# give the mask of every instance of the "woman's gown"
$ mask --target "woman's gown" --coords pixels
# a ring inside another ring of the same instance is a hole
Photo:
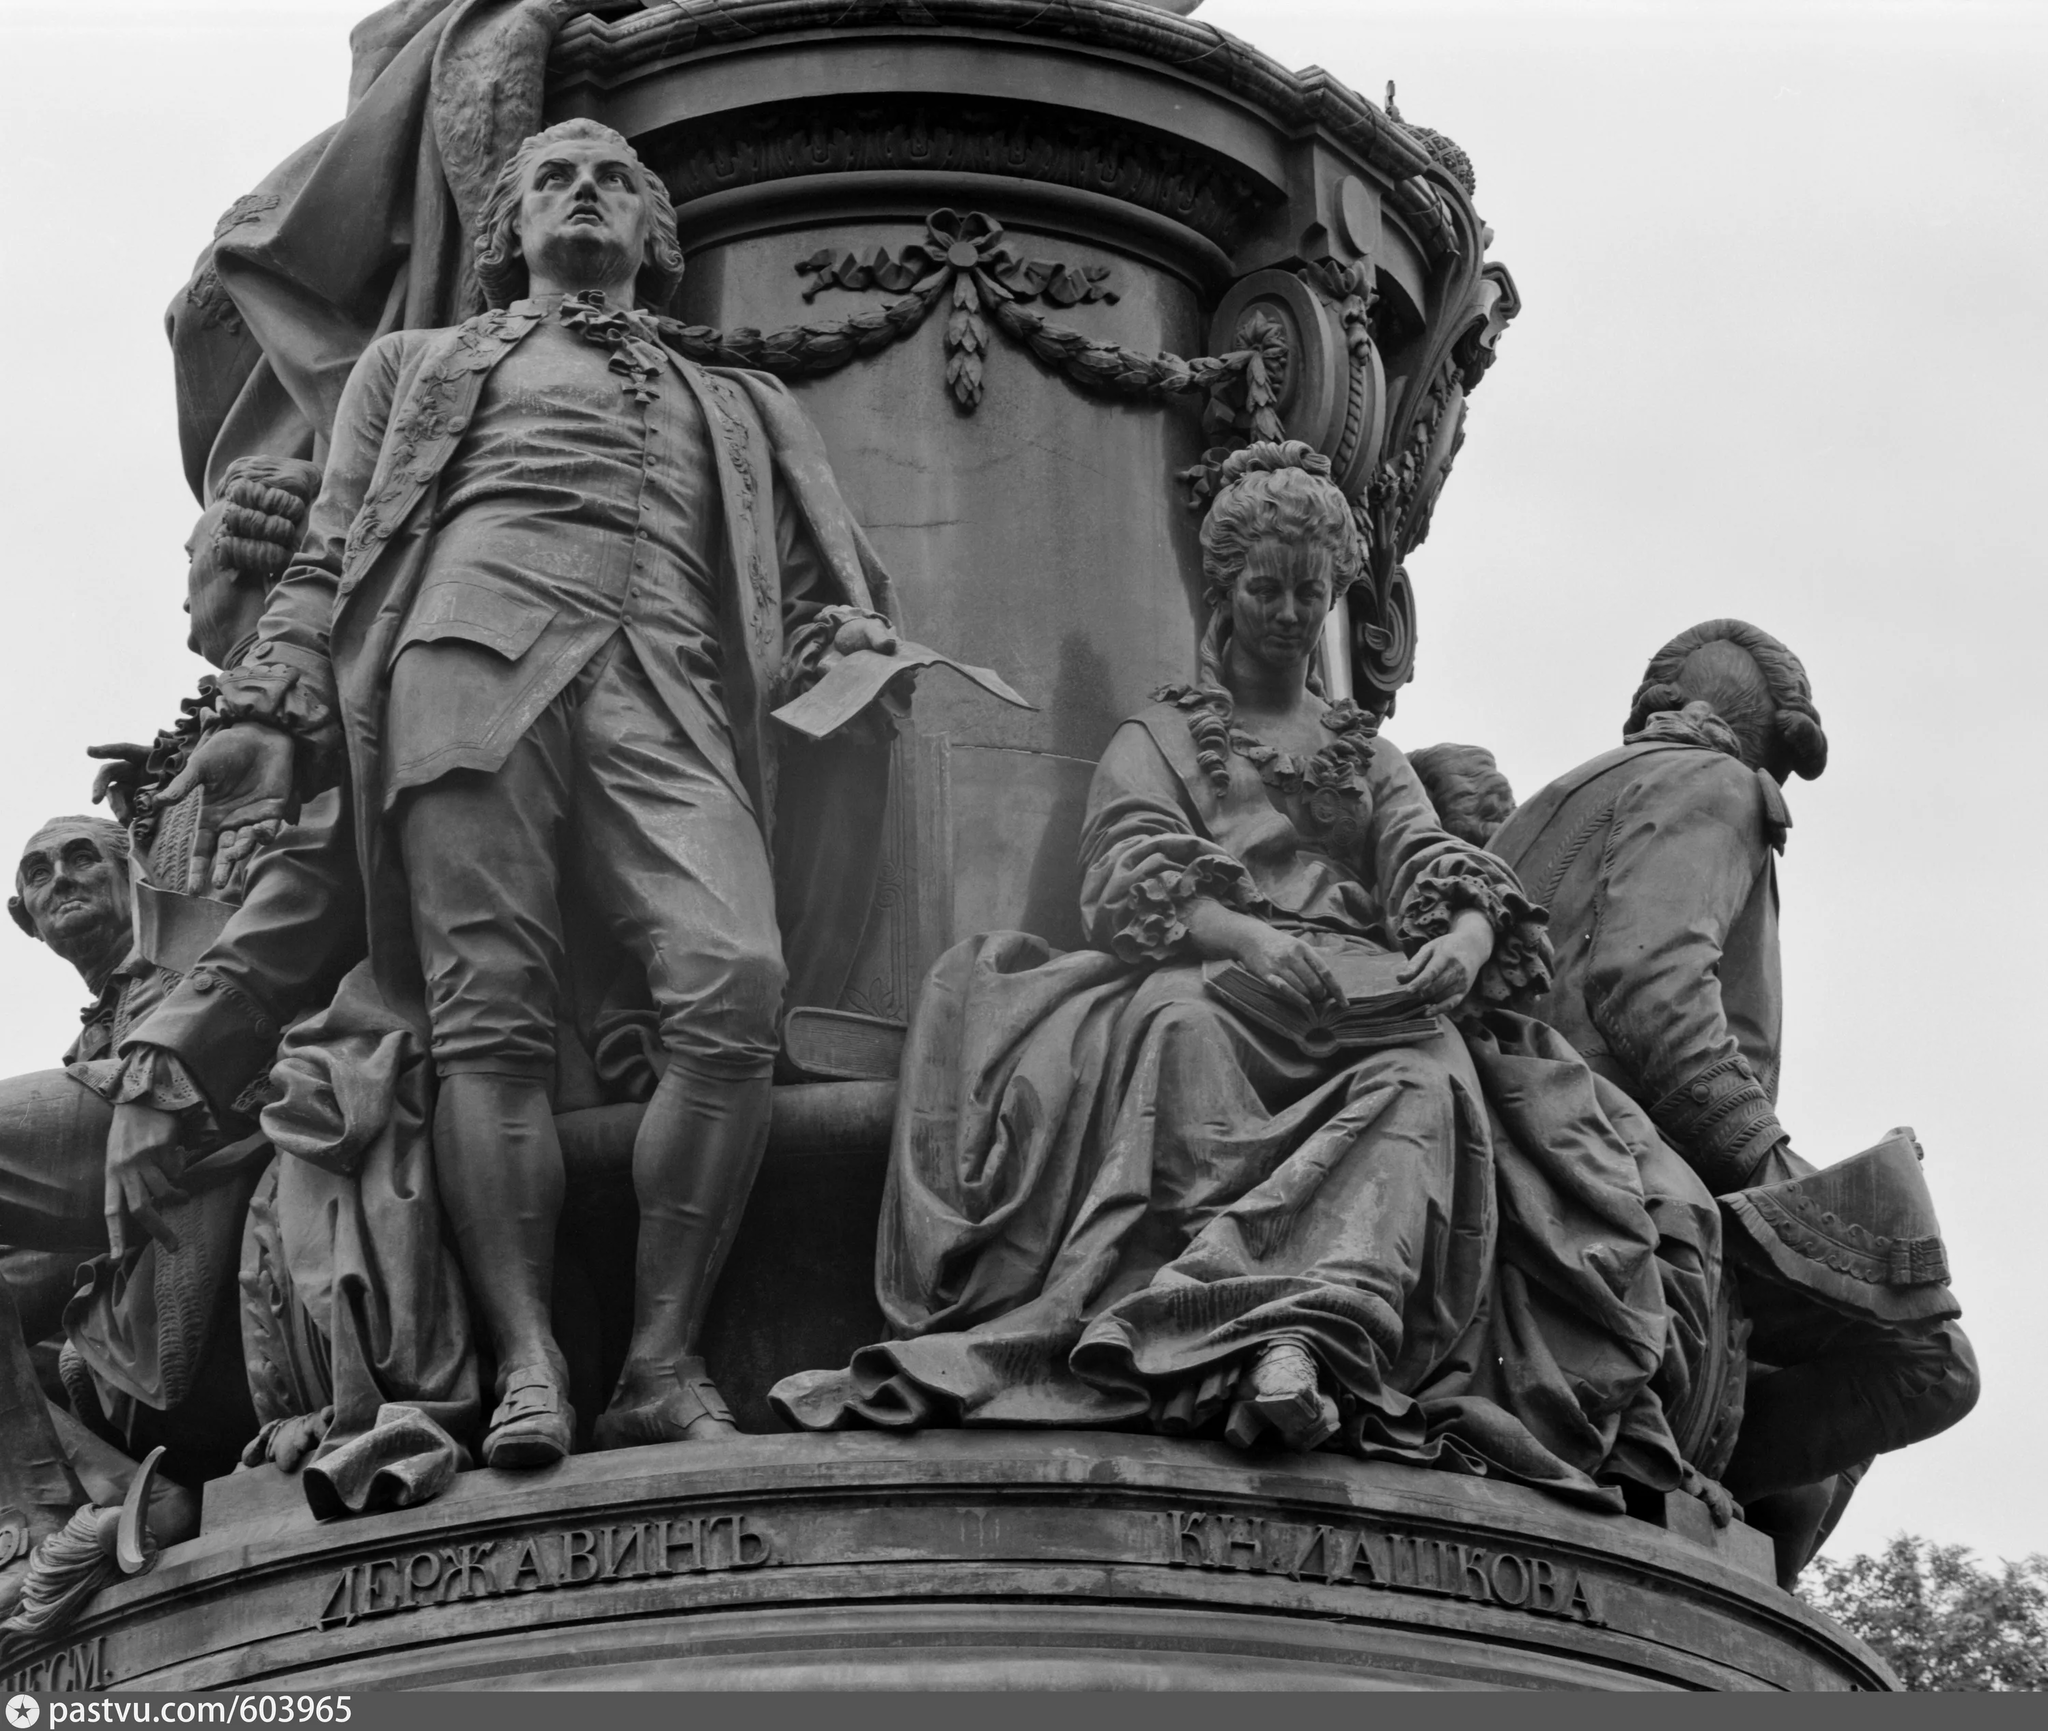
[[[1514,1478],[1604,1506],[1619,1506],[1618,1478],[1672,1489],[1681,1465],[1655,1391],[1669,1324],[1638,1164],[1656,1138],[1551,1029],[1498,1005],[1548,975],[1542,920],[1504,863],[1444,833],[1405,759],[1349,704],[1329,712],[1330,746],[1303,762],[1231,732],[1226,699],[1211,688],[1174,688],[1117,732],[1095,773],[1082,839],[1083,916],[1094,950],[1062,955],[1020,932],[988,933],[949,950],[929,974],[910,1029],[878,1245],[877,1292],[895,1338],[860,1351],[846,1370],[787,1377],[772,1396],[798,1426],[1107,1426],[1202,1434],[1221,1426],[1240,1374],[1267,1342],[1306,1344],[1338,1400],[1341,1428],[1331,1448]],[[1186,910],[1198,896],[1211,896],[1327,949],[1414,950],[1469,907],[1494,925],[1495,956],[1458,1027],[1443,1019],[1421,1043],[1313,1059],[1216,1002],[1187,948]]]

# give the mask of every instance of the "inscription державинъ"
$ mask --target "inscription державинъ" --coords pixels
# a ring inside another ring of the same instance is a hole
[[[1171,1510],[1173,1564],[1213,1570],[1280,1574],[1296,1580],[1314,1576],[1331,1585],[1353,1585],[1463,1599],[1603,1625],[1589,1580],[1572,1565],[1522,1553],[1400,1533],[1272,1521],[1259,1517],[1208,1511]]]
[[[429,1547],[351,1565],[333,1577],[313,1624],[319,1628],[346,1626],[367,1617],[487,1597],[616,1581],[757,1568],[772,1560],[773,1543],[739,1514],[717,1514],[570,1528],[505,1539]]]

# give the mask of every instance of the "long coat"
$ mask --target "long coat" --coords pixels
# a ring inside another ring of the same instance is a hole
[[[312,509],[300,557],[272,591],[256,647],[222,682],[223,708],[285,722],[303,739],[312,781],[332,778],[335,747],[344,747],[368,906],[371,961],[388,1002],[416,1005],[422,996],[407,886],[385,810],[383,734],[391,668],[430,555],[440,482],[492,371],[540,322],[538,306],[523,302],[440,332],[396,331],[370,346],[342,395],[321,495]],[[885,747],[841,740],[814,749],[771,738],[767,709],[780,699],[785,645],[774,527],[776,489],[787,489],[844,604],[888,613],[888,580],[840,495],[818,434],[778,381],[747,371],[702,368],[671,357],[707,419],[723,510],[720,610],[722,681],[740,769],[774,857],[792,1003],[835,1003],[851,965],[874,888],[887,770]]]
[[[1591,1065],[1630,1094],[1717,1192],[1738,1187],[1759,1155],[1784,1136],[1774,1112],[1780,1066],[1782,1004],[1775,855],[1792,822],[1777,782],[1743,764],[1676,713],[1657,717],[1647,733],[1563,776],[1512,813],[1490,844],[1549,913],[1557,966],[1551,991],[1534,1009],[1586,1055]]]

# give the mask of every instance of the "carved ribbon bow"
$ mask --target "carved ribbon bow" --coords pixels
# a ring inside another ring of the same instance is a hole
[[[1057,306],[1116,301],[1106,265],[1079,266],[1020,257],[1003,246],[1002,224],[979,212],[960,213],[946,207],[926,218],[927,240],[906,245],[897,255],[880,246],[863,255],[826,249],[800,262],[797,269],[814,279],[804,292],[807,301],[831,286],[858,291],[873,287],[935,300],[950,285],[953,309],[946,329],[947,385],[961,407],[974,408],[982,398],[982,365],[989,341],[983,311],[995,302],[1026,302],[1041,298]]]

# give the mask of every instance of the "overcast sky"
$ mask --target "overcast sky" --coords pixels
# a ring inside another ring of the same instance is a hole
[[[1957,1431],[1875,1467],[1832,1549],[1870,1548],[1901,1527],[2008,1556],[2048,1548],[2048,1503],[2032,1464],[2048,1419],[2042,1380],[2048,1221],[2041,1106],[2044,1033],[2042,573],[2048,182],[2048,6],[1611,1],[1577,6],[1210,0],[1200,14],[1293,66],[1320,64],[1377,100],[1396,78],[1404,115],[1454,136],[1475,158],[1479,206],[1526,302],[1473,406],[1468,442],[1412,570],[1420,603],[1419,673],[1388,732],[1410,748],[1446,737],[1490,745],[1522,794],[1611,744],[1647,654],[1689,622],[1736,613],[1785,638],[1807,661],[1834,752],[1825,779],[1789,790],[1796,825],[1782,868],[1789,1040],[1780,1113],[1808,1158],[1838,1160],[1904,1122],[1920,1131],[1986,1393]],[[0,843],[86,801],[88,741],[149,737],[204,668],[183,650],[181,544],[197,511],[180,478],[162,312],[222,209],[341,110],[355,7],[305,0],[201,8],[164,0],[0,0],[8,206],[0,231],[0,325],[11,346],[0,435],[0,502],[11,604],[0,652],[15,717],[0,768]],[[10,930],[0,1014],[0,1074],[50,1065],[76,1029],[77,978]]]

